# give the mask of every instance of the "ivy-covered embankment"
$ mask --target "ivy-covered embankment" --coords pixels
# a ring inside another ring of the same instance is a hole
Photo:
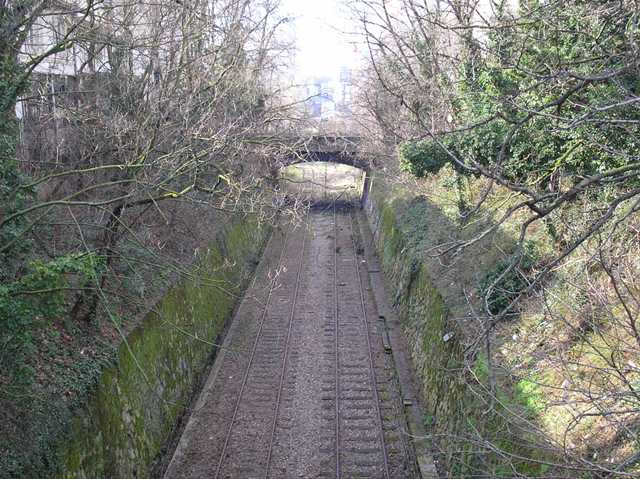
[[[541,472],[539,465],[526,461],[504,461],[487,451],[485,444],[474,443],[474,437],[490,438],[515,454],[529,458],[539,453],[513,441],[512,435],[521,432],[514,429],[510,432],[495,410],[485,414],[489,408],[477,390],[486,384],[486,357],[478,353],[477,341],[482,341],[477,319],[473,317],[473,306],[477,304],[481,280],[499,269],[503,257],[513,252],[516,242],[508,228],[499,229],[458,255],[441,254],[448,244],[464,239],[483,229],[483,225],[473,225],[463,228],[456,221],[456,198],[454,194],[439,203],[413,190],[374,177],[365,207],[393,305],[398,312],[421,388],[425,422],[433,439],[437,459],[442,469],[452,477],[465,477],[479,470],[488,471],[498,477],[514,466],[524,474],[537,474]],[[526,399],[515,385],[500,381],[501,395],[508,407],[526,409]]]
[[[92,477],[109,477],[113,478],[148,477],[155,460],[170,437],[173,428],[188,405],[188,401],[215,349],[214,344],[232,313],[235,304],[256,264],[270,228],[251,217],[237,218],[221,230],[216,240],[188,278],[170,290],[154,309],[120,346],[115,365],[102,371],[97,385],[88,398],[85,406],[75,413],[68,435],[61,439],[57,448],[59,463],[53,466],[63,478]]]

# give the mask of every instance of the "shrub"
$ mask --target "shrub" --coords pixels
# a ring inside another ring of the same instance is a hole
[[[11,369],[15,376],[23,376],[26,370],[25,359],[29,356],[33,331],[46,320],[53,319],[64,312],[65,300],[65,292],[70,289],[69,275],[75,275],[81,288],[87,284],[104,268],[104,259],[94,254],[70,254],[46,263],[38,260],[31,263],[26,274],[16,281],[0,284],[0,346],[1,344],[0,364]]]
[[[452,161],[448,152],[437,142],[433,140],[423,140],[415,142],[406,142],[401,145],[399,149],[399,156],[400,166],[402,170],[417,177],[424,177],[428,175],[437,173],[447,164]],[[446,148],[454,154],[457,154],[453,150],[453,139],[449,136],[443,139],[442,142]]]
[[[525,244],[522,257],[517,265],[508,272],[504,274],[515,259],[513,256],[499,262],[481,279],[479,287],[482,298],[489,294],[487,301],[489,311],[493,314],[498,314],[503,311],[510,305],[529,284],[528,277],[539,256],[533,243],[529,242]]]

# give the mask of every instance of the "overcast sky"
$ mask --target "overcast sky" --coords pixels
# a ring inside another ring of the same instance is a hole
[[[358,56],[349,40],[348,36],[341,33],[349,30],[349,22],[341,0],[284,0],[283,5],[285,13],[294,19],[291,25],[294,31],[298,53],[296,57],[296,77],[303,79],[308,77],[319,76],[337,76],[342,66],[353,66]]]

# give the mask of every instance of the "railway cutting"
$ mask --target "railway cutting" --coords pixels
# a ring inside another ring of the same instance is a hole
[[[239,306],[206,384],[192,412],[165,474],[165,479],[186,478],[246,479],[289,478],[352,478],[393,479],[418,477],[392,360],[384,346],[384,333],[370,285],[356,218],[351,210],[334,208],[311,211],[301,225],[288,227],[271,237],[254,281]]]

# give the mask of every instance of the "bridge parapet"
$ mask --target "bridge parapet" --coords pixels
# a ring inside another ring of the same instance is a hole
[[[367,171],[371,168],[371,162],[362,156],[360,148],[363,138],[358,136],[350,135],[310,135],[306,136],[282,135],[266,135],[259,137],[250,137],[245,140],[256,145],[275,146],[281,151],[278,157],[278,168],[302,162],[317,161],[339,163],[354,166]]]
[[[353,136],[341,136],[319,135],[296,138],[292,144],[294,148],[311,152],[331,152],[357,153],[361,141],[361,137]]]
[[[291,144],[291,154],[288,158],[287,164],[291,164],[298,163],[302,161],[323,161],[344,164],[354,166],[366,170],[370,168],[370,163],[361,157],[359,146],[363,138],[355,136],[313,135],[315,136],[292,138]]]

